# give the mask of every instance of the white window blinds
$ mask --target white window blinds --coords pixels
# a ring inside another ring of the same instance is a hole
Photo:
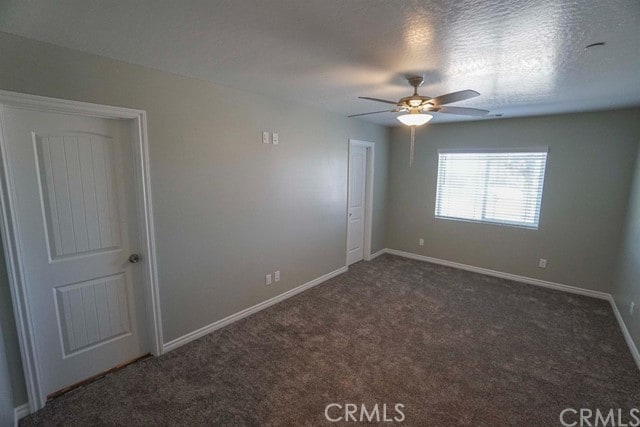
[[[494,223],[533,228],[538,228],[547,154],[547,148],[522,151],[460,152],[439,151],[439,157],[436,204],[435,213],[436,217]]]

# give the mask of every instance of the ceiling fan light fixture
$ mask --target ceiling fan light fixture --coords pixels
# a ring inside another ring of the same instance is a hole
[[[410,113],[408,114],[404,114],[397,117],[398,120],[403,124],[409,126],[421,126],[429,122],[433,117],[432,115],[420,113]]]

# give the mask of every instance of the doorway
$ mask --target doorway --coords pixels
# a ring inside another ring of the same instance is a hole
[[[48,395],[148,353],[160,355],[162,342],[159,307],[146,132],[146,113],[142,111],[4,92],[0,92],[1,155],[4,172],[2,178],[2,222],[3,240],[31,412],[43,407]]]
[[[356,140],[349,140],[348,185],[347,228],[347,266],[362,260],[371,260],[372,213],[375,143]]]

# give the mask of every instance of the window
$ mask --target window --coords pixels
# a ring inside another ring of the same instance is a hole
[[[435,214],[437,218],[457,219],[517,226],[537,229],[538,227],[547,155],[547,148],[539,149],[499,151],[474,151],[470,152],[452,151],[439,151],[439,157]]]

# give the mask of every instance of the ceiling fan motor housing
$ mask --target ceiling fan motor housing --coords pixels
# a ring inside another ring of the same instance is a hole
[[[414,92],[411,96],[403,97],[397,102],[383,99],[367,97],[359,97],[362,99],[394,105],[396,107],[392,110],[377,111],[369,113],[356,114],[348,117],[355,117],[364,115],[384,113],[390,112],[395,113],[404,113],[417,114],[425,112],[432,112],[463,115],[474,116],[486,116],[490,111],[480,109],[461,107],[454,107],[444,106],[447,104],[466,100],[481,95],[473,90],[463,90],[446,94],[433,98],[426,96],[418,95],[418,89],[424,82],[424,76],[408,76],[407,79],[410,85],[414,88]]]
[[[408,80],[411,86],[415,88],[417,94],[417,88],[421,86],[424,82],[424,78],[421,76],[412,76],[408,78]]]

